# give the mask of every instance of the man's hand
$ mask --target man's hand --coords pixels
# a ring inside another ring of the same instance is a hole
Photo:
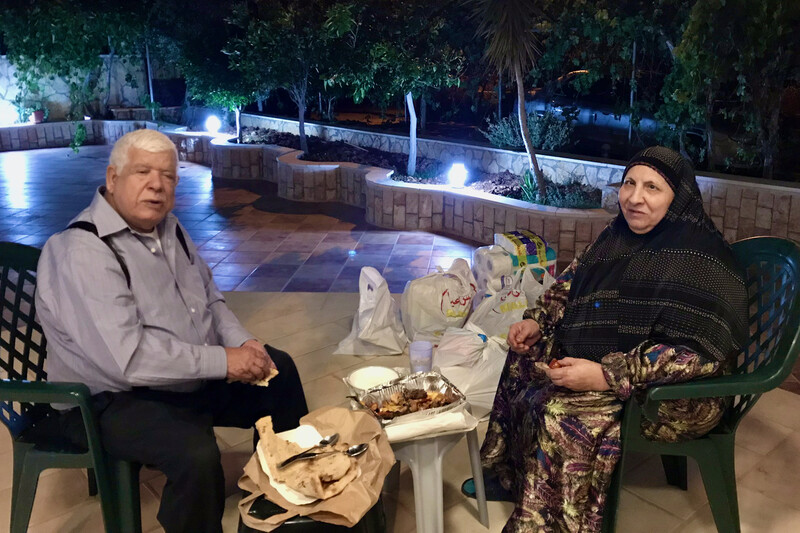
[[[539,324],[535,321],[531,319],[526,319],[511,325],[507,337],[507,341],[512,350],[518,353],[526,353],[534,344],[540,340],[542,336]]]
[[[558,360],[561,366],[560,368],[550,368],[547,364],[538,362],[536,363],[536,367],[543,371],[554,384],[575,391],[605,391],[611,389],[605,378],[600,364],[589,360],[567,357]]]
[[[232,380],[251,382],[261,380],[269,373],[269,370],[275,366],[262,345],[253,339],[247,341],[238,348],[228,347],[225,348],[227,359],[227,379]]]
[[[242,347],[249,346],[253,348],[259,352],[263,354],[267,361],[268,369],[273,368],[277,369],[274,363],[262,343],[255,339],[249,339],[242,344]]]

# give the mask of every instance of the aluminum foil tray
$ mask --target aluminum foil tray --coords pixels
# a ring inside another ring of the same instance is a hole
[[[427,391],[435,391],[445,394],[449,392],[457,397],[455,401],[447,405],[398,416],[390,420],[379,419],[382,425],[400,424],[420,420],[459,408],[466,403],[466,398],[450,381],[436,371],[411,374],[386,385],[382,385],[368,390],[358,397],[359,401],[365,408],[369,409],[369,405],[376,403],[380,404],[390,398],[392,394],[403,390],[420,389]]]

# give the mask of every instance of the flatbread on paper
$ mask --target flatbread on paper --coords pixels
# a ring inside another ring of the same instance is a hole
[[[310,460],[297,461],[279,470],[277,465],[291,456],[304,451],[298,445],[280,438],[274,433],[271,417],[267,416],[256,422],[256,428],[259,432],[260,440],[259,445],[263,452],[273,477],[272,481],[282,483],[302,494],[312,498],[327,499],[340,493],[358,474],[359,470],[355,459],[341,453],[337,453]],[[339,444],[325,448],[343,451],[347,449],[348,444]]]

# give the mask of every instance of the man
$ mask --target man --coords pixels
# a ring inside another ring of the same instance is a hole
[[[175,216],[171,214],[178,182],[176,149],[167,136],[153,130],[138,130],[121,137],[112,150],[104,186],[99,187],[90,206],[78,215],[68,229],[51,237],[44,247],[38,267],[36,299],[37,313],[48,340],[48,380],[85,383],[90,388],[98,414],[101,436],[105,449],[113,456],[152,465],[167,476],[158,517],[166,532],[220,532],[225,497],[223,472],[212,426],[251,427],[258,418],[271,414],[277,431],[294,428],[307,409],[297,370],[287,353],[261,345],[245,330],[226,305],[207,266]],[[85,440],[79,415],[75,409],[59,416],[61,429],[77,442]],[[248,384],[266,378],[276,367],[279,374],[265,387]]]

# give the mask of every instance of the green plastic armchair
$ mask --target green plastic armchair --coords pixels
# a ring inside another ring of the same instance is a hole
[[[36,281],[35,273],[40,253],[38,248],[3,241],[0,245],[0,379],[0,420],[9,429],[13,442],[13,477],[10,533],[24,533],[27,528],[41,471],[50,468],[87,468],[90,472],[90,492],[99,491],[104,522],[108,532],[140,532],[141,528],[138,477],[139,465],[109,458],[103,451],[88,387],[81,383],[51,383],[46,381],[46,341],[41,327],[35,320],[34,292]],[[34,423],[53,413],[50,403],[72,404],[80,409],[87,437],[88,449],[80,449],[55,436],[45,438],[30,431]]]
[[[778,387],[791,372],[800,352],[800,249],[793,241],[772,237],[756,237],[733,243],[732,248],[739,261],[746,269],[750,316],[750,332],[749,343],[738,357],[735,368],[731,375],[677,384],[654,387],[648,390],[643,405],[632,399],[626,406],[621,429],[622,453],[608,494],[603,531],[614,531],[624,460],[629,451],[661,455],[668,483],[686,489],[686,457],[692,457],[698,464],[717,529],[721,532],[740,532],[740,527],[734,458],[734,444],[736,430],[741,420],[763,393]],[[656,442],[645,439],[640,432],[641,416],[656,422],[659,403],[665,400],[703,397],[727,397],[729,402],[720,424],[705,437],[677,443]]]

